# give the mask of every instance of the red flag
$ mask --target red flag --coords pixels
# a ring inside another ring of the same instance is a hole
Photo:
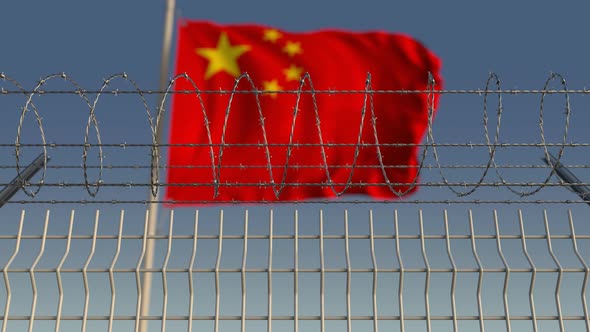
[[[173,97],[166,201],[211,201],[226,202],[287,201],[323,197],[334,197],[343,193],[366,194],[376,198],[388,199],[397,197],[396,192],[412,192],[416,189],[411,185],[417,174],[417,146],[391,146],[391,144],[416,144],[422,141],[428,121],[428,95],[424,93],[365,93],[366,90],[427,90],[430,72],[440,88],[440,60],[419,42],[407,36],[382,32],[355,33],[331,30],[305,33],[294,33],[258,25],[220,25],[197,21],[183,21],[179,28],[176,74],[188,74],[191,80],[180,77],[175,83],[175,90],[197,90],[202,93],[176,93]],[[238,78],[236,93],[231,93]],[[366,84],[370,72],[370,87]],[[308,72],[310,77],[300,81]]]

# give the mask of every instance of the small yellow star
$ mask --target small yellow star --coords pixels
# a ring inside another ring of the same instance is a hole
[[[287,53],[290,57],[292,57],[297,54],[301,54],[303,51],[301,47],[301,43],[297,42],[287,41],[286,45],[284,46],[283,51]]]
[[[279,85],[278,80],[274,79],[276,80],[267,81],[263,81],[263,90],[266,91],[280,91],[284,89]],[[269,93],[269,94],[272,98],[276,98],[277,97],[277,93]]]
[[[205,58],[209,61],[205,75],[205,79],[209,79],[214,75],[220,72],[225,72],[237,78],[241,73],[238,65],[237,60],[241,55],[250,50],[250,45],[237,45],[235,46],[231,45],[228,37],[226,33],[222,33],[218,41],[216,48],[199,48],[196,50],[197,54]]]
[[[293,64],[288,68],[283,70],[284,75],[285,74],[287,82],[288,81],[296,81],[300,80],[301,77],[304,69]]]
[[[282,37],[282,33],[275,29],[268,29],[264,31],[264,35],[263,40],[265,41],[269,41],[272,43],[276,43],[277,40]]]

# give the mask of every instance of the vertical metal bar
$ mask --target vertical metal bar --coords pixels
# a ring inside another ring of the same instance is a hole
[[[155,256],[156,240],[153,236],[157,235],[157,218],[154,216],[158,214],[156,203],[154,203],[155,208],[148,208],[149,215],[148,224],[148,232],[146,240],[145,238],[146,246],[146,250],[144,258],[144,268],[141,294],[140,317],[140,326],[139,331],[144,332],[148,332],[149,320],[144,320],[141,318],[149,315],[150,304],[151,300],[151,291],[153,275],[151,271],[147,271],[153,267],[154,254]]]
[[[545,227],[547,238],[547,243],[550,255],[551,255],[552,259],[558,268],[558,276],[556,284],[555,295],[555,299],[558,318],[560,329],[561,332],[565,331],[564,327],[562,311],[560,297],[560,292],[563,273],[563,269],[559,261],[553,251],[552,245],[551,236],[547,214],[547,210],[544,210],[544,217]]]
[[[176,0],[166,0],[166,6],[162,46],[159,85],[159,90],[163,91],[167,88],[168,82],[168,77],[174,20]],[[159,189],[154,196],[151,186],[148,196],[150,200],[148,207],[149,214],[148,229],[148,235],[153,236],[157,234],[158,206]],[[151,297],[152,273],[147,272],[143,276],[143,292],[141,310],[141,316],[147,316],[149,313],[149,308]],[[145,269],[152,269],[155,250],[156,241],[150,238],[147,244],[147,253],[145,259]],[[163,132],[162,134],[163,122],[160,118],[160,114],[163,110],[159,108],[156,123],[155,138],[157,145],[156,152],[159,156],[159,147],[163,142]],[[159,178],[159,165],[151,169],[151,178],[155,179]],[[147,332],[149,321],[141,321],[140,327],[140,331]],[[164,95],[160,94],[158,100],[158,105],[163,107]],[[159,163],[159,157],[156,159]]]
[[[523,251],[532,269],[531,282],[529,290],[529,297],[533,327],[533,331],[538,332],[536,313],[534,299],[534,288],[536,277],[537,270],[532,259],[531,258],[528,252],[526,244],[526,235],[525,235],[523,219],[522,214],[522,210],[518,210],[520,229],[521,233],[522,245]]]
[[[425,298],[425,307],[426,317],[427,331],[430,332],[431,330],[431,318],[430,311],[429,292],[430,284],[431,270],[427,256],[425,247],[422,210],[420,208],[419,213],[419,221],[420,231],[421,249],[423,258],[426,268],[425,290],[424,294]]]
[[[350,261],[349,238],[348,213],[348,209],[345,209],[344,221],[345,233],[344,235],[345,239],[345,248],[346,270],[346,309],[347,331],[352,332],[352,328],[351,315],[352,317],[351,308],[351,266]]]
[[[298,227],[298,210],[295,210],[294,217],[294,332],[299,332],[299,296],[298,292],[299,282],[299,270],[298,247],[299,236]]]
[[[497,246],[498,252],[501,259],[503,263],[505,270],[505,276],[503,290],[503,299],[505,315],[506,325],[507,332],[511,332],[510,312],[508,302],[508,289],[510,274],[510,268],[504,255],[502,250],[501,243],[501,237],[499,229],[497,210],[494,210],[494,219],[496,232]]]
[[[220,210],[219,231],[218,245],[218,249],[216,263],[214,271],[215,275],[215,281],[216,299],[215,304],[214,331],[218,332],[219,330],[220,293],[220,280],[219,276],[220,272],[220,267],[222,251],[223,224],[223,210]]]
[[[47,210],[45,220],[42,238],[40,250],[38,255],[32,265],[30,271],[30,278],[32,287],[33,299],[31,307],[31,313],[28,330],[30,332],[34,331],[33,330],[35,318],[35,313],[37,302],[38,295],[35,277],[35,271],[36,267],[42,256],[44,252],[45,248],[48,226],[50,212],[51,211]]]
[[[141,295],[142,293],[141,311],[140,316],[143,317],[148,316],[150,307],[152,286],[153,273],[149,271],[153,266],[156,245],[156,241],[153,237],[157,235],[157,218],[158,212],[157,203],[150,203],[148,209],[149,213],[148,226],[148,234],[144,259],[144,269]],[[139,330],[142,332],[148,332],[149,320],[140,319],[140,326]],[[157,196],[152,199],[157,200]]]
[[[375,250],[374,235],[373,212],[372,208],[369,212],[370,243],[373,274],[373,287],[372,291],[373,309],[373,331],[378,332],[378,319],[377,296],[377,292],[378,270],[376,257]]]
[[[397,210],[394,210],[394,221],[395,241],[397,257],[400,267],[399,281],[398,292],[399,303],[400,323],[400,332],[405,332],[404,314],[403,297],[404,273],[404,266],[400,250],[398,220],[398,214]]]
[[[112,332],[113,321],[114,317],[114,312],[116,300],[116,290],[114,276],[114,269],[120,253],[122,236],[123,227],[124,219],[124,210],[121,210],[119,227],[117,241],[116,251],[110,266],[108,269],[111,293],[112,294],[111,299],[110,309],[108,323],[108,331]]]
[[[241,284],[242,288],[241,311],[241,331],[244,332],[246,331],[246,267],[248,244],[248,211],[246,209],[244,219],[244,232],[243,251],[241,269]]]
[[[100,210],[96,210],[95,219],[91,247],[89,255],[84,265],[82,272],[85,294],[84,307],[83,311],[82,324],[82,332],[86,332],[87,321],[88,317],[88,311],[89,305],[90,291],[88,279],[88,267],[94,255],[96,247],[98,226],[99,222]]]
[[[273,211],[274,210],[270,209],[269,230],[269,243],[268,266],[268,272],[267,276],[268,278],[267,282],[268,290],[268,299],[267,303],[268,307],[268,312],[267,331],[272,332],[272,260],[273,254],[272,256],[273,245],[272,247],[273,239]]]
[[[171,253],[172,241],[173,228],[174,214],[174,210],[171,210],[170,213],[169,229],[168,236],[168,241],[167,252],[164,261],[162,269],[162,275],[163,297],[162,312],[161,331],[165,332],[166,330],[167,308],[168,300],[167,273],[168,265]]]
[[[58,289],[58,305],[56,318],[55,331],[58,332],[60,329],[61,318],[62,314],[63,302],[63,287],[61,273],[62,268],[69,253],[71,241],[74,218],[75,213],[72,209],[70,220],[67,239],[65,252],[56,269],[56,274]]]
[[[325,331],[325,274],[324,245],[324,236],[323,215],[323,211],[324,210],[320,209],[320,218],[319,222],[320,230],[319,238],[320,240],[320,331],[323,332]]]
[[[568,214],[571,233],[574,251],[577,257],[580,261],[584,267],[585,272],[584,276],[582,289],[581,294],[581,298],[583,306],[585,323],[586,323],[586,329],[590,332],[590,317],[587,304],[586,292],[588,284],[588,280],[590,275],[590,268],[583,258],[580,254],[578,249],[573,218],[571,211],[572,210],[568,210]]]
[[[10,266],[14,260],[18,253],[20,249],[21,239],[24,221],[25,214],[25,210],[22,210],[19,225],[14,251],[5,265],[2,270],[5,284],[6,294],[7,294],[4,311],[3,323],[2,328],[2,332],[6,332],[9,315],[9,311],[11,303],[12,295],[12,290],[10,284],[8,273]]]
[[[138,332],[140,327],[141,317],[142,291],[142,287],[140,270],[142,266],[143,260],[145,256],[147,239],[149,218],[149,210],[146,210],[144,225],[144,230],[142,240],[142,247],[140,256],[136,265],[135,272],[136,285],[137,293],[136,314],[135,323],[135,332]]]
[[[457,269],[456,264],[454,260],[450,243],[450,236],[448,222],[448,214],[446,208],[444,211],[444,218],[445,234],[447,253],[449,257],[451,263],[452,269],[452,278],[450,294],[451,298],[451,308],[453,324],[453,330],[456,332],[458,331],[458,326],[456,306],[456,291]]]
[[[195,218],[193,236],[193,242],[192,255],[190,260],[189,271],[189,302],[188,325],[188,332],[192,331],[193,320],[194,302],[194,292],[193,277],[194,265],[196,257],[197,250],[198,228],[198,222],[199,212],[197,209],[195,212]]]
[[[483,317],[484,315],[481,294],[483,279],[483,267],[480,259],[477,252],[474,229],[472,211],[473,210],[469,209],[469,219],[471,243],[472,251],[478,266],[479,273],[478,274],[477,300],[479,319],[480,332],[484,332],[485,329]]]

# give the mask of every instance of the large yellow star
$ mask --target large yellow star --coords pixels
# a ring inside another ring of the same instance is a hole
[[[250,50],[250,45],[237,45],[235,46],[231,45],[228,37],[226,33],[222,33],[218,41],[216,48],[198,48],[195,52],[209,61],[205,75],[205,79],[209,79],[214,75],[220,72],[225,72],[237,78],[241,73],[238,65],[237,60],[241,55]]]
[[[276,43],[277,40],[282,37],[282,33],[275,29],[268,29],[264,31],[264,35],[263,40],[265,41],[269,41],[272,43]]]
[[[283,51],[287,53],[290,57],[292,57],[297,54],[301,54],[303,51],[301,47],[301,43],[297,42],[287,41],[286,45],[284,46]]]
[[[284,75],[285,74],[287,82],[288,81],[296,81],[300,80],[301,77],[304,69],[293,64],[288,68],[283,70]]]
[[[278,80],[274,79],[275,80],[267,81],[263,81],[263,90],[266,91],[280,91],[284,89],[279,85]],[[269,94],[272,98],[276,98],[277,97],[277,93],[269,93]]]

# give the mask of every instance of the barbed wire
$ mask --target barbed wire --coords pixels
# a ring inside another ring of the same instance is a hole
[[[507,185],[522,187],[534,187],[542,185],[545,187],[563,187],[563,183],[525,182],[435,182],[421,182],[420,187],[441,187],[447,185],[453,187],[459,186],[466,187],[473,187],[478,185],[481,187],[503,187]],[[43,186],[54,187],[84,187],[88,186],[115,187],[149,187],[154,186],[150,183],[132,182],[123,182],[111,183],[105,182],[98,184],[75,183],[61,182],[45,182]],[[383,187],[391,185],[396,186],[406,186],[411,184],[411,182],[334,182],[333,185],[340,186],[352,185],[356,187]],[[257,187],[262,188],[274,186],[270,183],[260,182],[241,182],[237,183],[231,182],[222,182],[217,185],[220,187]],[[202,188],[212,187],[213,185],[207,182],[196,182],[192,183],[161,183],[155,184],[155,186],[162,187],[174,186],[175,187],[204,187]],[[301,182],[291,183],[285,182],[284,187],[325,187],[326,183],[310,182]],[[574,185],[576,186],[589,186],[590,183],[581,182]],[[0,186],[11,184],[9,183],[0,183]]]
[[[110,165],[87,165],[86,169],[97,169],[101,167],[104,169],[151,169],[151,166],[143,165]],[[540,168],[542,169],[551,168],[551,166],[544,164],[522,164],[518,165],[512,164],[503,164],[495,166],[498,168],[515,169],[531,169]],[[202,165],[170,165],[162,164],[158,167],[162,169],[207,169],[211,167]],[[479,169],[486,168],[486,165],[465,165],[458,164],[454,165],[441,165],[440,168],[447,169]],[[48,165],[47,169],[82,169],[81,165]],[[223,168],[249,168],[253,169],[260,168],[265,168],[268,166],[256,165],[250,165],[246,166],[240,165],[224,165]],[[385,165],[384,168],[398,168],[405,169],[420,168],[416,165]],[[319,165],[293,165],[289,167],[295,169],[316,168],[322,167]],[[590,165],[561,164],[567,168],[572,168],[589,169]],[[348,169],[353,167],[351,165],[341,164],[332,164],[330,167]],[[381,168],[377,165],[358,165],[354,168]],[[430,164],[425,164],[422,169],[427,169],[438,168],[438,165]],[[0,169],[16,169],[15,165],[0,165]],[[282,165],[272,165],[273,168],[282,168]]]
[[[463,204],[476,205],[495,205],[499,204],[516,205],[542,205],[553,204],[557,205],[570,204],[590,204],[590,200],[548,199],[529,200],[483,199],[460,200],[454,199],[445,199],[395,200],[397,201],[374,199],[340,200],[320,199],[298,200],[283,200],[279,202],[270,200],[244,201],[192,200],[172,200],[168,199],[152,200],[126,200],[122,199],[102,200],[70,200],[46,199],[44,200],[12,200],[5,203],[7,204],[20,205],[39,204],[48,205],[65,204],[88,205],[106,205],[135,204],[146,205],[152,203],[176,205],[176,206],[205,205],[213,205],[224,206],[248,204],[259,204],[263,205],[282,204],[301,205],[314,204],[323,205],[346,204],[354,205],[375,204],[392,204],[417,205],[426,204],[449,205]]]
[[[268,180],[254,185],[271,188],[277,200],[285,188],[292,186],[320,186],[329,188],[336,197],[343,195],[353,186],[369,185],[351,181],[356,168],[380,169],[384,180],[370,185],[387,186],[393,194],[404,198],[418,186],[446,187],[457,197],[461,198],[473,194],[479,187],[503,187],[522,198],[534,195],[545,187],[564,186],[563,182],[549,183],[557,167],[550,161],[550,165],[501,165],[496,162],[497,148],[528,147],[542,148],[546,159],[550,160],[548,148],[553,147],[558,148],[556,160],[560,162],[566,147],[589,147],[590,143],[568,142],[571,112],[570,94],[590,94],[588,89],[569,90],[561,74],[553,73],[547,78],[542,89],[503,89],[499,77],[491,72],[483,89],[442,90],[438,88],[430,73],[426,90],[372,90],[371,73],[367,74],[364,90],[315,90],[310,74],[305,74],[300,80],[298,89],[277,91],[259,90],[247,73],[238,76],[232,90],[200,90],[193,80],[186,74],[177,75],[170,80],[166,91],[143,90],[125,73],[115,74],[105,79],[98,90],[85,90],[74,80],[64,73],[52,74],[40,79],[32,90],[26,90],[20,82],[0,72],[0,85],[6,81],[12,89],[0,88],[0,95],[24,95],[26,99],[19,118],[15,143],[0,143],[0,148],[14,148],[15,166],[0,165],[0,169],[15,169],[20,178],[23,147],[40,147],[47,162],[48,148],[79,147],[83,149],[81,166],[67,165],[44,165],[40,180],[36,183],[21,182],[21,188],[29,197],[35,197],[43,186],[83,186],[91,197],[95,197],[102,186],[149,186],[154,197],[160,188],[171,185],[160,181],[160,170],[178,167],[208,169],[212,172],[212,183],[186,184],[213,187],[212,202],[218,196],[220,187],[243,185],[222,182],[221,170],[225,168],[267,168]],[[427,127],[424,144],[380,143],[377,127],[377,120],[373,98],[377,94],[425,94],[427,98]],[[433,127],[435,95],[460,94],[477,95],[483,97],[483,125],[485,142],[437,143]],[[96,111],[101,95],[130,94],[138,97],[147,117],[151,143],[103,143]],[[47,94],[77,95],[82,98],[89,111],[84,132],[84,143],[49,143],[44,131],[42,117],[34,101],[35,97]],[[158,125],[162,119],[168,97],[175,94],[191,94],[195,96],[204,118],[203,124],[208,141],[188,144],[159,144],[156,139]],[[360,114],[358,135],[355,143],[341,143],[327,142],[322,134],[321,120],[316,97],[323,94],[334,95],[360,94],[364,96]],[[540,94],[539,115],[540,142],[501,142],[501,129],[503,110],[503,95]],[[234,96],[240,94],[251,94],[255,97],[258,116],[257,122],[262,132],[260,143],[226,143],[226,133]],[[295,95],[295,99],[288,143],[269,143],[264,122],[264,115],[259,96],[270,93]],[[171,166],[160,163],[161,153],[160,148],[173,146],[204,147],[209,149],[210,165]],[[302,95],[311,95],[317,131],[318,143],[298,143],[294,141],[294,133]],[[561,95],[564,99],[564,116],[561,139],[558,143],[547,142],[545,131],[545,97],[551,94]],[[489,158],[480,165],[443,165],[440,161],[440,147],[486,148]],[[150,149],[150,165],[104,165],[105,148],[123,148],[142,147]],[[220,139],[213,138],[202,95],[228,95],[228,100]],[[232,147],[249,147],[264,148],[266,165],[223,165],[224,149]],[[105,169],[113,168],[152,169],[149,183],[107,183],[103,178]],[[381,147],[421,147],[417,165],[385,165]],[[541,182],[509,182],[500,170],[507,168],[528,168],[548,168],[549,172]],[[285,179],[289,168],[316,168],[324,173],[326,181],[319,183],[289,183]],[[301,147],[319,147],[322,163],[317,165],[289,165],[292,150]],[[46,182],[47,169],[82,168],[84,181],[80,183]],[[331,147],[351,147],[355,149],[351,164],[333,165],[328,163],[326,149]],[[32,112],[40,133],[41,143],[22,143],[22,131],[27,112]],[[444,170],[458,168],[482,169],[476,181],[452,182]],[[408,182],[390,182],[386,170],[390,168],[406,168],[417,169],[415,178]],[[377,156],[377,165],[357,165],[360,149],[367,147],[375,148]],[[286,159],[284,164],[278,165],[271,162],[270,147],[286,147]],[[437,169],[442,182],[417,182],[424,169]],[[496,97],[496,126],[491,130],[488,106],[490,96]],[[349,169],[348,180],[338,183],[332,180],[333,168]],[[71,90],[46,90],[47,84],[56,80],[61,80],[72,86]],[[163,94],[162,102],[152,112],[145,97],[152,94]],[[365,121],[371,126],[375,143],[364,143],[362,138]],[[98,165],[88,165],[88,155],[90,148],[98,148]],[[173,85],[180,80],[185,80],[193,86],[193,90],[173,90]],[[116,80],[130,85],[131,89],[126,90],[109,88]],[[499,180],[495,182],[485,181],[492,168]],[[98,169],[95,182],[90,180],[88,169]],[[275,181],[274,170],[282,170],[280,181]],[[241,82],[249,83],[250,89],[237,89]],[[435,163],[426,164],[430,149]],[[549,89],[553,82],[560,84],[561,89]],[[567,165],[567,167],[590,168],[588,165]],[[405,185],[405,191],[396,190],[395,185]],[[96,143],[90,143],[91,131],[96,137]],[[218,148],[218,156],[214,152],[213,147]]]

